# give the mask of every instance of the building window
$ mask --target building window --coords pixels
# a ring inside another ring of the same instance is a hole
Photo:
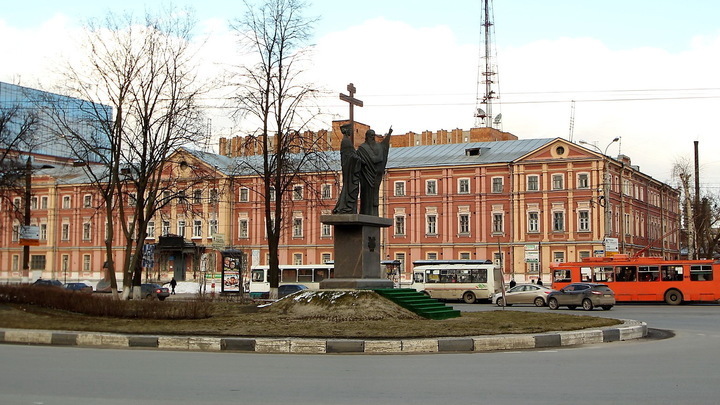
[[[539,273],[539,270],[540,266],[538,262],[528,262],[527,265],[527,269],[528,273],[535,273],[535,274]]]
[[[131,206],[135,206],[137,203],[137,197],[136,193],[129,193],[128,196],[128,204]],[[183,198],[184,200],[184,197]]]
[[[15,272],[19,271],[19,255],[13,255],[12,257],[12,261],[11,268],[13,272]]]
[[[249,219],[240,219],[239,222],[238,237],[242,239],[248,238],[249,233],[248,220]]]
[[[398,181],[394,182],[394,195],[397,196],[405,196],[405,181]]]
[[[47,240],[47,224],[40,224],[40,232],[39,236],[40,240]]]
[[[63,196],[62,201],[62,208],[65,209],[70,209],[71,207],[71,197],[69,196]]]
[[[324,253],[322,254],[321,255],[321,263],[326,264],[324,263],[329,263],[332,259],[331,254],[329,253]]]
[[[469,260],[470,258],[470,252],[460,252],[459,257],[460,260]]]
[[[177,235],[184,238],[185,236],[185,232],[186,222],[183,220],[179,220],[177,224]]]
[[[459,179],[458,182],[458,193],[461,194],[469,194],[470,192],[470,179]]]
[[[211,189],[210,192],[210,204],[211,204],[215,205],[219,203],[219,193],[218,189]]]
[[[323,184],[321,190],[321,198],[326,200],[332,198],[332,186],[329,184]]]
[[[492,192],[495,193],[501,193],[503,190],[503,178],[501,177],[496,177],[492,178]]]
[[[302,253],[294,253],[293,256],[293,264],[296,265],[302,265],[303,263],[303,257]]]
[[[553,252],[553,261],[556,262],[565,262],[565,253],[561,251],[555,251],[557,252]]]
[[[426,255],[426,259],[429,260],[437,260],[437,253],[435,252],[428,252]]]
[[[208,236],[211,237],[215,234],[219,233],[218,232],[218,220],[216,219],[210,219],[209,222]]]
[[[70,237],[70,224],[68,223],[63,223],[61,227],[61,240],[65,241],[69,241]]]
[[[198,238],[202,237],[202,221],[200,220],[194,220],[193,223],[193,237]]]
[[[406,257],[405,253],[395,253],[395,260],[399,261],[400,263],[398,267],[399,270],[401,274],[405,272],[405,261]]]
[[[162,234],[163,236],[167,236],[170,232],[170,222],[168,221],[162,221]]]
[[[45,270],[46,266],[46,256],[44,255],[32,255],[30,259],[30,266],[31,270]]]
[[[528,232],[531,233],[538,233],[539,231],[539,213],[537,212],[528,212]]]
[[[321,226],[321,237],[330,237],[331,235],[331,225],[323,223]]]
[[[580,173],[582,174],[578,174],[577,183],[577,188],[582,189],[586,189],[590,188],[589,177],[590,176],[586,173]]]
[[[303,186],[294,186],[293,191],[293,200],[303,200]]]
[[[555,190],[560,190],[564,189],[564,182],[563,175],[561,174],[556,174],[552,176],[552,189]]]
[[[427,235],[436,235],[437,233],[437,216],[434,214],[430,214],[432,215],[427,215],[426,219],[427,231]]]
[[[585,210],[578,212],[579,227],[579,231],[583,232],[587,232],[590,231],[590,222],[589,211]]]
[[[15,242],[19,241],[20,227],[18,224],[14,224],[12,227],[12,234],[11,239],[14,243]]]
[[[43,196],[42,198],[41,196],[41,209],[48,209],[48,198],[47,196]]]
[[[494,213],[493,216],[493,233],[503,233],[503,214],[501,213]]]
[[[276,201],[276,195],[275,188],[271,186],[269,189],[269,199],[272,203],[272,201]]]
[[[83,199],[83,207],[86,208],[91,208],[92,206],[92,196],[90,195],[85,195]]]
[[[202,202],[202,190],[197,189],[199,190],[193,190],[193,203],[196,204],[201,204]]]
[[[91,239],[91,223],[89,222],[84,222],[83,225],[83,240],[87,241]]]
[[[395,216],[394,227],[394,235],[397,236],[404,236],[405,234],[405,216],[399,215],[400,216]]]
[[[149,221],[147,227],[147,238],[155,238],[155,222],[153,221]]]
[[[427,180],[426,183],[426,195],[437,195],[437,180]]]
[[[32,197],[30,201],[31,201],[31,209],[33,210],[37,210],[39,202],[38,197]]]
[[[84,256],[83,254],[83,271],[87,273],[90,272],[91,266],[91,257],[89,254],[85,254]]]
[[[556,232],[560,232],[565,230],[564,223],[565,223],[564,216],[564,212],[553,212],[553,231]]]
[[[539,189],[539,176],[535,175],[530,175],[528,176],[527,177],[527,191],[538,191]]]
[[[293,219],[293,237],[302,237],[303,235],[303,218],[301,217],[296,217],[294,218]]]
[[[239,201],[242,202],[248,202],[249,200],[249,189],[245,187],[241,187],[239,191]],[[273,193],[272,193],[273,195],[275,194]],[[275,190],[270,190],[273,191]]]
[[[459,214],[459,233],[463,235],[466,235],[470,233],[470,229],[469,214]]]

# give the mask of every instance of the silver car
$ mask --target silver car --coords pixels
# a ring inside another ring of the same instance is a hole
[[[541,285],[531,284],[518,284],[505,292],[505,299],[503,299],[502,293],[496,293],[491,301],[499,306],[510,306],[514,304],[533,304],[536,306],[541,307],[547,305],[547,297],[550,292],[556,291]]]
[[[598,306],[605,310],[610,310],[616,303],[614,292],[605,284],[589,283],[572,283],[557,291],[550,293],[548,297],[548,305],[550,309],[555,310],[562,306],[566,306],[571,310],[581,306],[584,310],[589,311]]]

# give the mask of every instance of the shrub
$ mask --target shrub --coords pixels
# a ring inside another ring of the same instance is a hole
[[[0,289],[0,303],[13,304],[27,304],[88,315],[95,316],[123,318],[154,319],[196,319],[207,318],[211,316],[211,306],[209,301],[201,299],[174,302],[145,300],[133,301],[114,300],[110,297],[78,293],[54,287],[46,287],[2,285]]]

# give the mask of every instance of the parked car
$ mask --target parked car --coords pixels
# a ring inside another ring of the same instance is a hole
[[[308,289],[306,286],[298,284],[289,284],[285,285],[280,285],[278,288],[278,298],[282,298],[288,295],[296,293]]]
[[[63,286],[62,282],[58,280],[51,280],[39,279],[32,283],[32,286],[49,287],[58,287],[62,288]]]
[[[594,307],[599,306],[604,310],[610,310],[616,303],[614,292],[605,284],[591,283],[572,283],[557,291],[551,292],[548,296],[548,307],[553,310],[557,309],[561,306],[566,306],[571,310],[581,306],[588,311],[593,309]]]
[[[153,283],[147,283],[145,284],[141,284],[141,293],[142,297],[149,299],[158,299],[161,301],[165,300],[170,294],[169,289]]]
[[[533,304],[538,307],[541,307],[547,305],[547,298],[549,294],[555,290],[549,288],[541,285],[531,284],[518,284],[505,292],[505,300],[503,300],[502,293],[496,293],[491,301],[499,306],[503,306],[503,302],[506,306],[510,306],[514,304]]]
[[[69,283],[66,283],[64,287],[64,288],[68,290],[86,293],[92,293],[93,291],[93,287],[82,282],[73,282]]]

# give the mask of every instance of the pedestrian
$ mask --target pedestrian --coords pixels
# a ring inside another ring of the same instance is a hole
[[[172,288],[171,294],[176,294],[175,290],[177,283],[177,282],[173,277],[170,282],[171,290]]]
[[[543,282],[542,282],[541,278],[538,278],[537,283],[537,285],[542,286],[543,286]]]
[[[517,282],[513,279],[512,278],[509,284],[510,288],[511,288],[515,287],[517,283],[515,283]]]

